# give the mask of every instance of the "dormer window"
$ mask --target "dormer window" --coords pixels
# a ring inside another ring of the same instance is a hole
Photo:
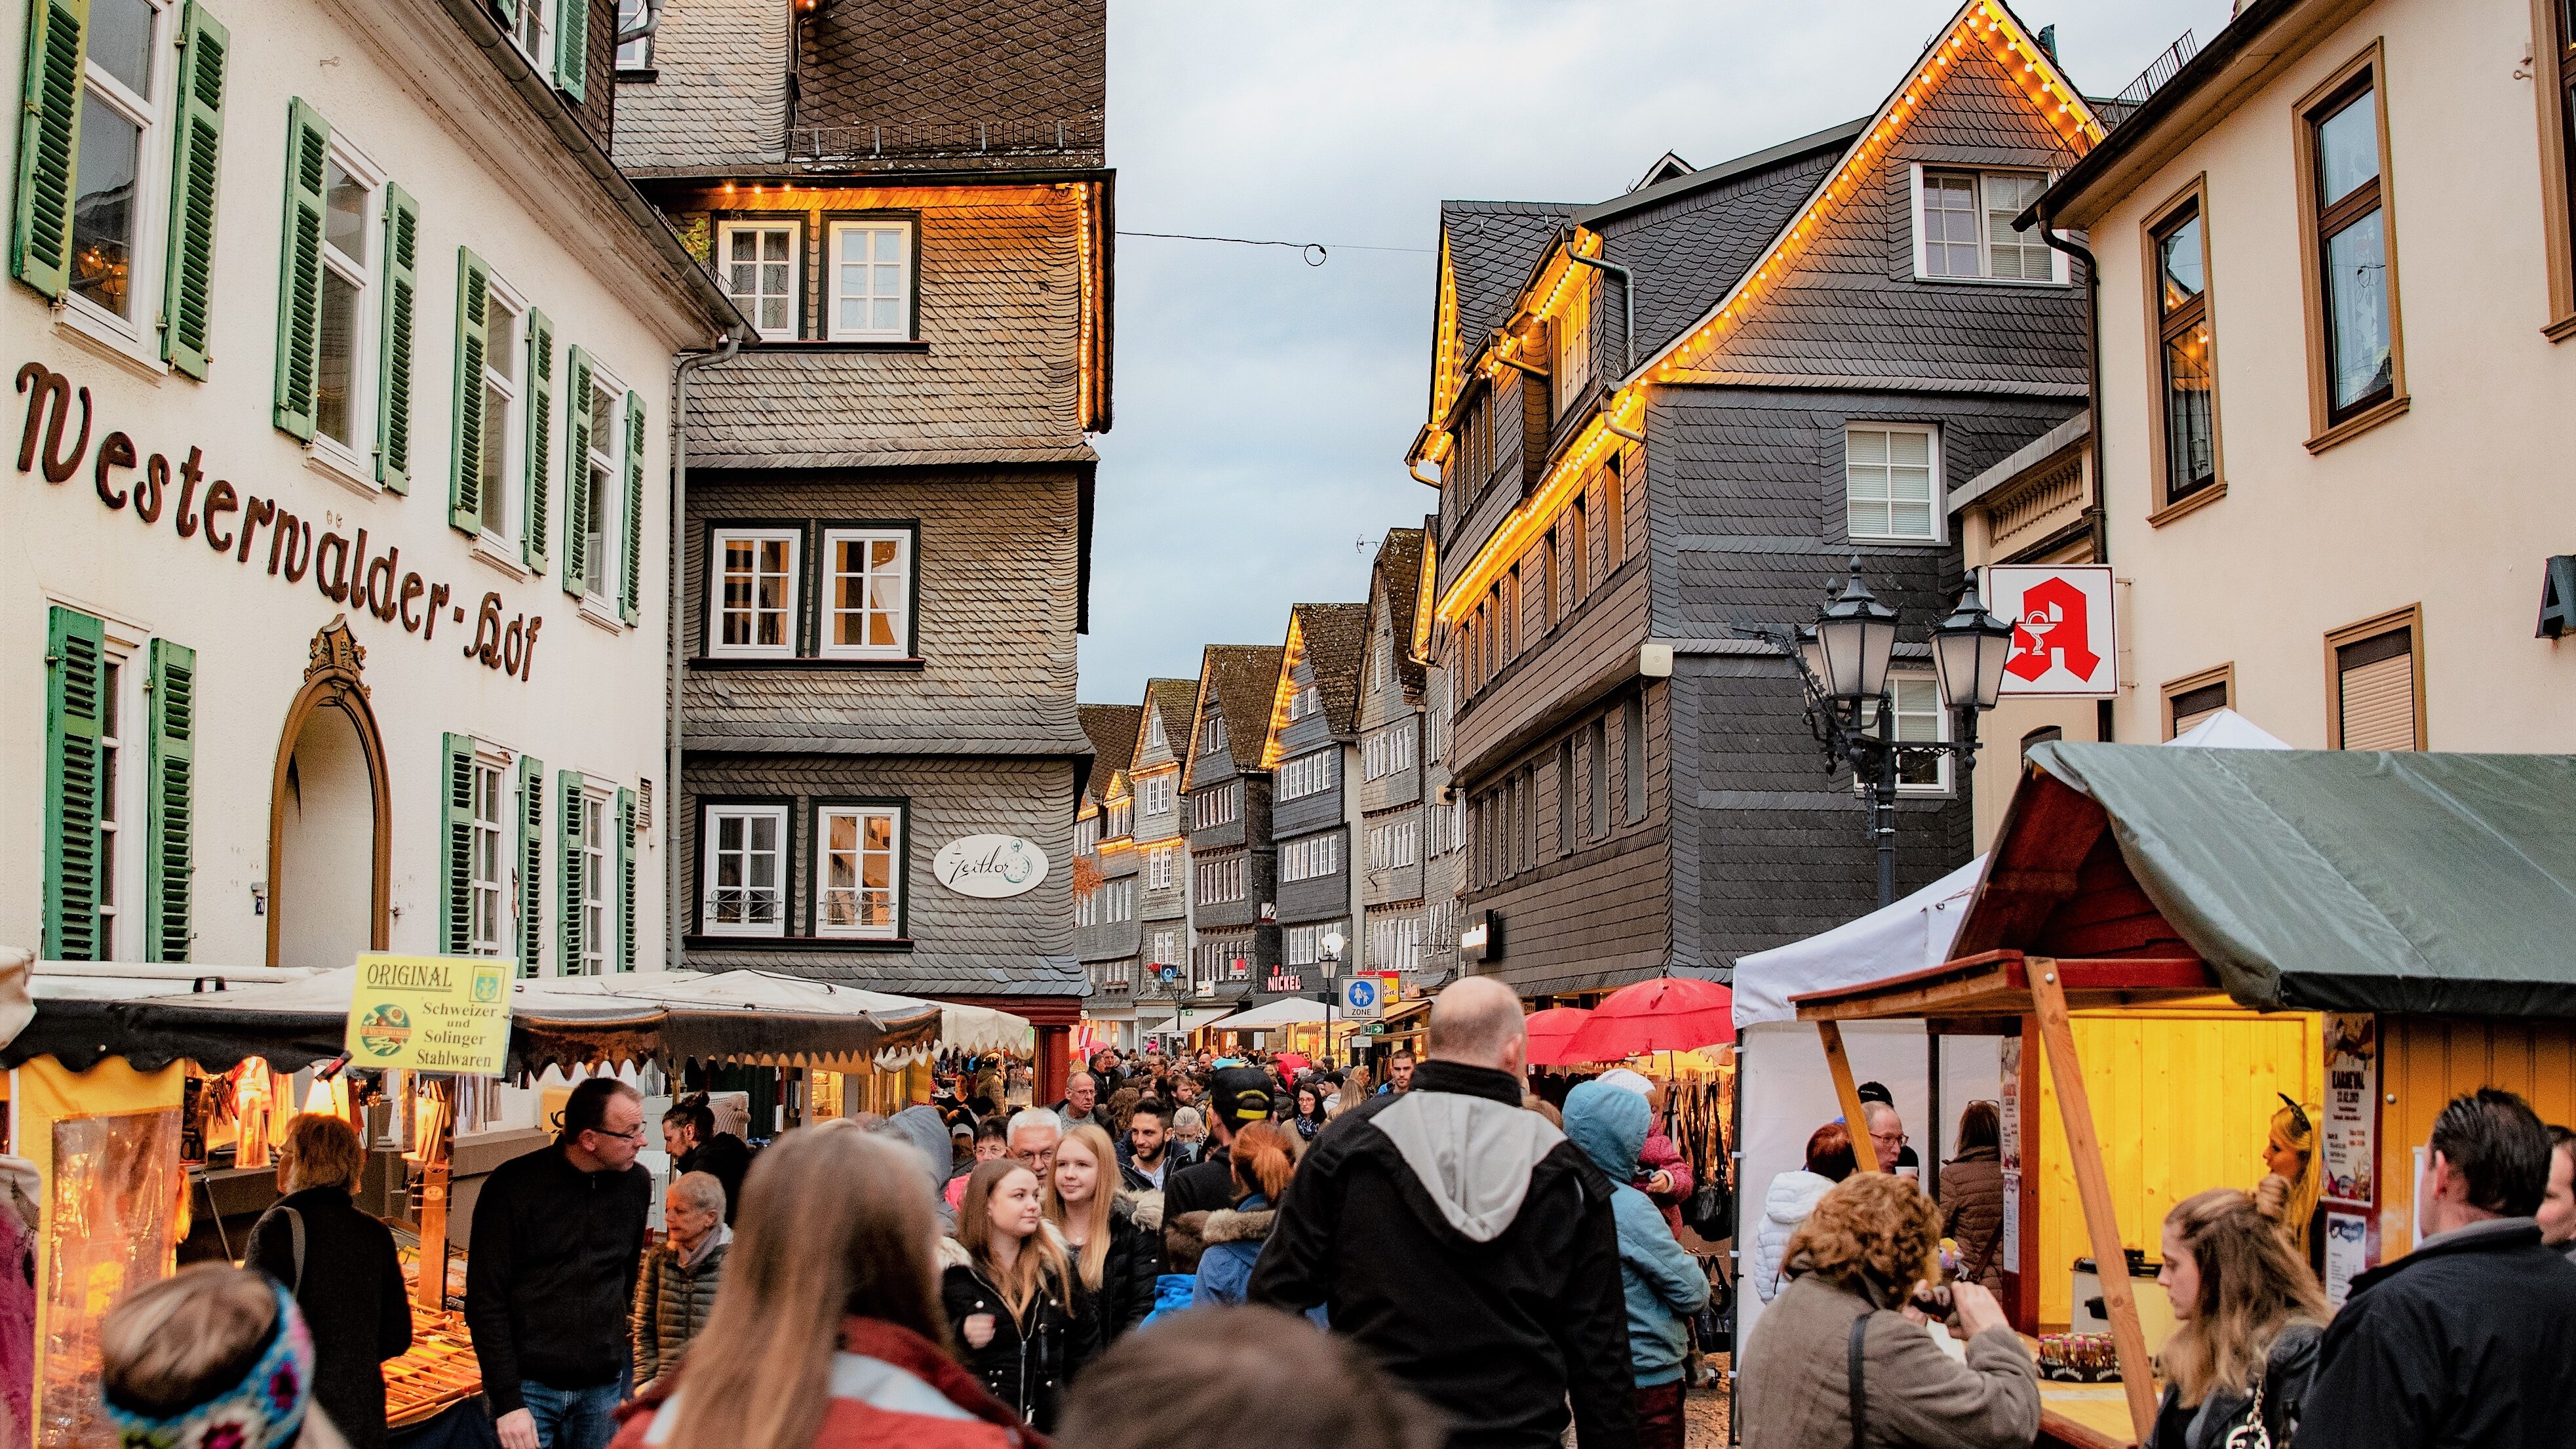
[[[2048,246],[2038,230],[2015,232],[2012,221],[2046,188],[2048,177],[2038,172],[1916,170],[1916,275],[1921,278],[2064,283],[2063,256]]]
[[[1158,714],[1149,713],[1147,722],[1146,743],[1149,748],[1160,748],[1166,746],[1167,738]]]
[[[1200,732],[1200,754],[1211,753],[1225,747],[1228,741],[1225,723],[1221,715],[1211,714],[1202,724]]]

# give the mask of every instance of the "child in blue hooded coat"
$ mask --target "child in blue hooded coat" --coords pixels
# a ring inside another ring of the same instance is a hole
[[[1595,1081],[1575,1086],[1563,1105],[1565,1134],[1611,1179],[1629,1336],[1640,1449],[1680,1449],[1683,1439],[1681,1404],[1688,1318],[1708,1304],[1711,1284],[1696,1259],[1680,1247],[1657,1206],[1631,1185],[1653,1116],[1647,1101],[1632,1091]]]

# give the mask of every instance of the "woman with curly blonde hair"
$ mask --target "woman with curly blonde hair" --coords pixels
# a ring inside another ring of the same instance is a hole
[[[2040,1407],[2034,1362],[1989,1292],[1974,1283],[1950,1284],[1957,1334],[1968,1341],[1964,1363],[1945,1354],[1912,1301],[1918,1287],[1939,1286],[1940,1210],[1912,1182],[1874,1171],[1855,1174],[1826,1192],[1787,1243],[1783,1264],[1791,1280],[1757,1320],[1747,1344],[1739,1382],[1745,1449],[1813,1449],[1817,1445],[1919,1446],[1923,1449],[2023,1449],[2037,1437]]]

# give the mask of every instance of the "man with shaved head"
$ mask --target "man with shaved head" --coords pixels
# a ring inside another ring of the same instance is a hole
[[[1571,1415],[1580,1449],[1610,1449],[1635,1443],[1625,1308],[1609,1180],[1547,1119],[1521,1108],[1527,1044],[1520,1002],[1495,978],[1470,977],[1443,990],[1429,1014],[1429,1058],[1414,1071],[1410,1092],[1373,1097],[1321,1131],[1293,1176],[1249,1285],[1248,1300],[1300,1311],[1324,1305],[1334,1330],[1355,1340],[1394,1375],[1448,1416],[1450,1449],[1555,1449]]]

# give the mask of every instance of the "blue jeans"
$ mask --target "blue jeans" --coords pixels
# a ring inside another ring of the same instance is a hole
[[[560,1390],[529,1380],[522,1382],[522,1393],[543,1449],[606,1449],[618,1428],[612,1411],[624,1400],[622,1383],[580,1389]]]

